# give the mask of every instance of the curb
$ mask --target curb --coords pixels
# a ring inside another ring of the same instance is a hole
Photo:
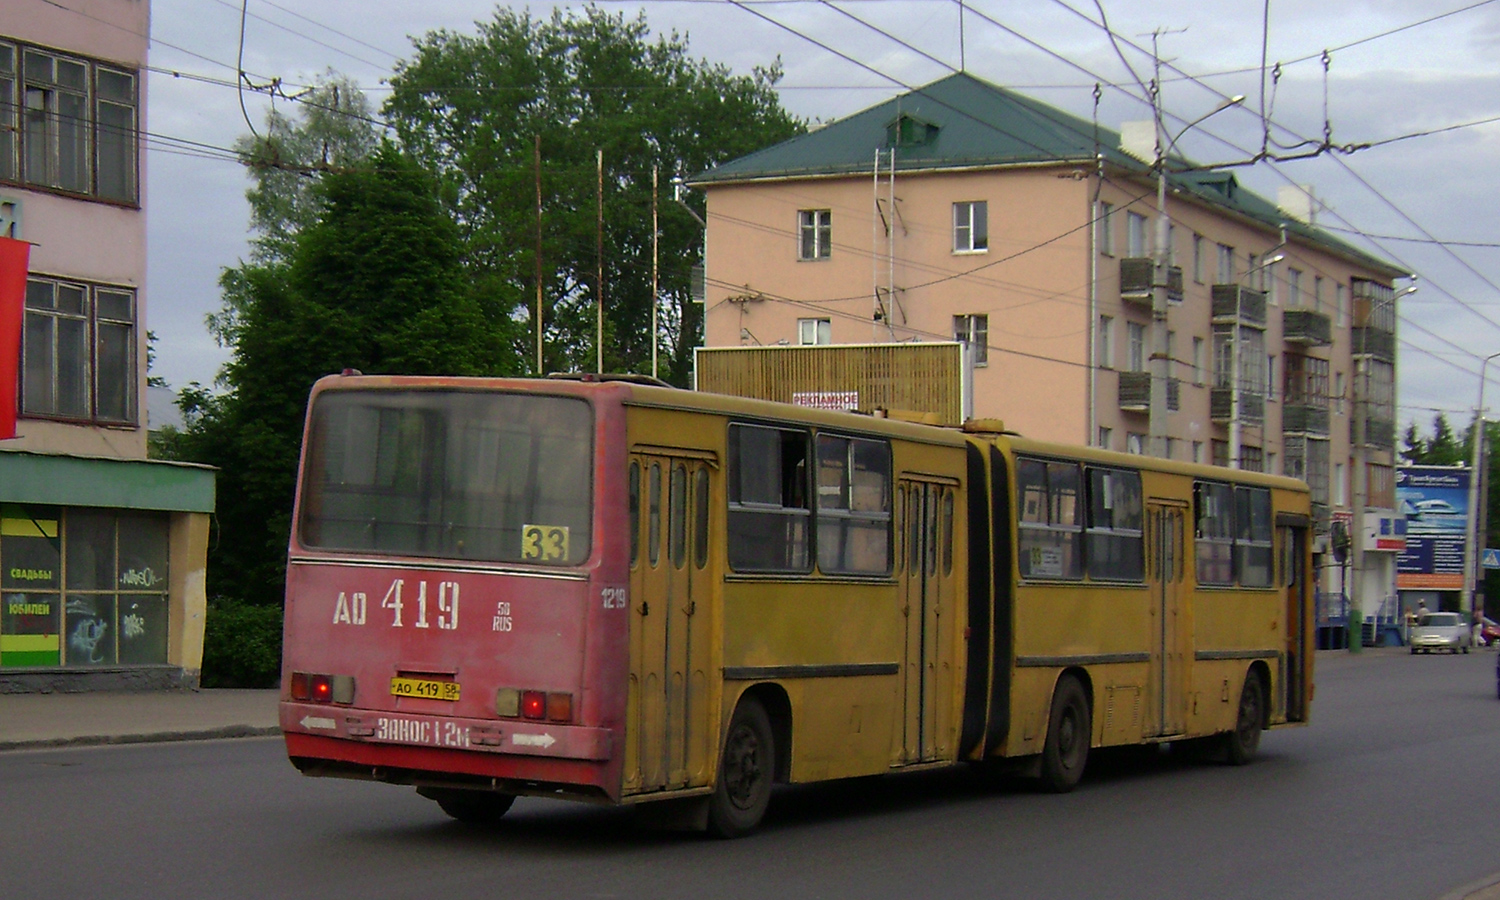
[[[1500,873],[1496,873],[1463,886],[1443,895],[1439,900],[1500,900]]]
[[[116,735],[89,735],[73,737],[10,741],[0,741],[0,752],[52,748],[211,740],[233,738],[247,738],[274,736],[282,734],[280,726],[231,725],[209,729],[153,732]]]

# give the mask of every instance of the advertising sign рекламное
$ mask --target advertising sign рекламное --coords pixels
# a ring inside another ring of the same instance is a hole
[[[1468,498],[1470,470],[1458,467],[1404,466],[1396,469],[1396,503],[1406,517],[1406,549],[1397,558],[1397,589],[1463,590],[1465,582],[1465,550],[1468,531]]]

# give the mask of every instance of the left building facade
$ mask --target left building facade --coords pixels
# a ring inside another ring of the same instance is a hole
[[[196,686],[201,666],[206,606],[206,552],[215,496],[214,471],[206,467],[148,460],[146,411],[146,70],[150,23],[149,0],[74,0],[65,6],[40,0],[9,0],[0,16],[0,235],[29,242],[18,383],[0,388],[17,391],[17,437],[0,442],[0,692]]]

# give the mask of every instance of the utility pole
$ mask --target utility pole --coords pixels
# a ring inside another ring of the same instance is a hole
[[[1148,418],[1149,454],[1159,458],[1167,458],[1168,380],[1170,376],[1170,364],[1168,348],[1168,310],[1167,281],[1169,225],[1166,208],[1166,163],[1170,147],[1165,130],[1161,98],[1160,61],[1154,54],[1155,76],[1151,88],[1156,140],[1157,210],[1153,259],[1151,344]]]
[[[602,374],[604,366],[603,341],[604,337],[603,288],[603,188],[602,149],[598,149],[596,158],[597,190],[596,263],[597,267],[596,296],[597,329],[596,333],[597,372]]]
[[[1484,398],[1487,368],[1490,361],[1500,356],[1499,352],[1486,357],[1481,364],[1479,390],[1474,419],[1472,457],[1468,495],[1469,528],[1465,545],[1465,573],[1466,595],[1461,604],[1462,611],[1468,613],[1482,606],[1478,594],[1480,556],[1487,529],[1486,524],[1479,516],[1484,430]]]
[[[1354,484],[1350,534],[1351,541],[1349,555],[1352,568],[1352,585],[1346,588],[1348,592],[1349,653],[1362,653],[1363,635],[1363,617],[1361,605],[1361,593],[1364,582],[1364,527],[1365,509],[1368,502],[1366,443],[1369,366],[1368,360],[1362,359],[1356,363],[1352,437],[1354,441],[1353,452]]]
[[[541,378],[544,374],[543,347],[543,316],[542,207],[541,160],[541,134],[535,135],[534,156],[534,165],[536,204],[536,241],[535,264],[536,298],[536,375]]]

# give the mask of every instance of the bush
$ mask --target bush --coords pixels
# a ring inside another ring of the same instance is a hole
[[[278,686],[281,666],[282,610],[279,606],[254,605],[228,598],[215,598],[208,603],[201,685],[206,688],[273,688]]]

